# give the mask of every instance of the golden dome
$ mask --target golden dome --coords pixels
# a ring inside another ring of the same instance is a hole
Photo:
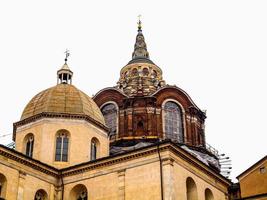
[[[103,116],[99,108],[95,102],[87,95],[72,85],[63,83],[47,89],[39,93],[31,99],[31,100],[27,105],[22,113],[21,120],[28,118],[41,113],[58,113],[77,114],[86,115],[90,117],[104,125],[105,124]]]

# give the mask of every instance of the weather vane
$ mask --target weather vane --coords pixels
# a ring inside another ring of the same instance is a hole
[[[64,51],[65,55],[65,64],[67,64],[67,59],[70,55],[69,50],[67,48],[65,52]]]
[[[138,30],[141,30],[142,29],[141,22],[141,15],[138,15]]]

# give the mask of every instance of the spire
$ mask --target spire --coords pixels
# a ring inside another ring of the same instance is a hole
[[[149,54],[147,50],[147,48],[144,37],[142,31],[142,23],[140,19],[141,16],[139,14],[139,20],[137,24],[138,24],[138,33],[136,37],[136,40],[134,48],[134,52],[132,53],[132,57],[133,61],[135,59],[149,59]]]
[[[61,69],[57,71],[57,84],[61,83],[66,84],[72,84],[72,79],[73,73],[70,69],[67,64],[68,57],[70,56],[69,50],[67,50],[63,53],[65,53],[65,58],[64,60],[65,62]]]

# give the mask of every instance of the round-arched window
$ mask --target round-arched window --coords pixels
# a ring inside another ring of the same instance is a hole
[[[165,137],[174,141],[182,143],[184,139],[183,136],[183,131],[182,114],[181,109],[175,102],[169,101],[165,103],[164,108],[164,127]]]
[[[25,152],[26,156],[31,157],[33,157],[34,139],[34,135],[31,133],[30,133],[26,135],[24,139]]]
[[[213,194],[211,190],[207,188],[205,191],[205,200],[214,200],[214,198]]]
[[[98,139],[94,137],[93,139],[92,137],[91,143],[90,158],[90,160],[96,160],[99,154],[100,144],[100,143]]]
[[[102,107],[101,111],[104,117],[106,125],[110,128],[110,138],[116,137],[115,136],[117,132],[117,108],[115,104],[113,103],[108,103]]]
[[[40,189],[41,190],[38,190],[35,194],[34,200],[46,200],[48,195],[47,194],[44,190]]]
[[[197,188],[194,180],[190,177],[188,177],[186,181],[186,186],[187,196],[187,200],[197,200],[198,198],[197,192]]]
[[[70,194],[69,198],[70,196],[70,199],[77,200],[88,200],[88,192],[86,186],[82,184],[80,184],[76,185],[71,191]]]
[[[66,130],[59,130],[56,135],[56,148],[55,157],[55,161],[67,162],[68,160],[69,142],[69,132]]]

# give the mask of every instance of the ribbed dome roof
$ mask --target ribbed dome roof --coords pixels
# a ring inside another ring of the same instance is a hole
[[[63,84],[63,83],[47,89],[39,93],[31,99],[31,100],[27,105],[22,113],[21,120],[34,116],[34,115],[46,112],[47,113],[60,113],[75,114],[79,114],[86,115],[101,123],[101,124],[105,124],[103,116],[99,108],[96,104],[91,98],[81,91],[74,86],[69,84]]]

